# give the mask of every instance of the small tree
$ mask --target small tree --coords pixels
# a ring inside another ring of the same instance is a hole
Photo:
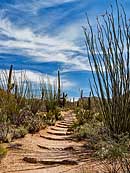
[[[87,16],[87,23],[88,27],[83,27],[85,35],[87,52],[88,57],[91,68],[94,81],[94,86],[91,85],[93,96],[95,92],[99,99],[100,106],[103,116],[104,124],[109,130],[111,134],[119,134],[123,133],[128,132],[130,133],[130,78],[130,24],[124,9],[121,5],[120,8],[116,0],[117,13],[117,17],[115,17],[113,12],[113,8],[111,5],[111,10],[106,12],[101,18],[97,18],[97,32],[94,31],[94,29],[90,23]]]

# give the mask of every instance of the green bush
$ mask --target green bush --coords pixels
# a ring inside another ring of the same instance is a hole
[[[0,141],[6,142],[10,142],[12,140],[14,132],[14,126],[13,126],[9,123],[0,123]]]
[[[44,117],[40,117],[42,116],[38,114],[34,115],[32,117],[28,117],[26,121],[25,126],[28,130],[30,133],[34,133],[37,132],[42,129],[46,127],[45,121]]]
[[[18,127],[17,129],[15,129],[14,133],[13,138],[20,138],[25,136],[28,132],[28,130],[23,126]]]
[[[3,145],[0,144],[0,161],[1,163],[1,159],[6,156],[7,152],[7,150],[4,146],[3,148]]]
[[[46,124],[55,124],[56,120],[58,120],[62,119],[60,112],[60,108],[58,108],[59,104],[59,101],[61,101],[60,80],[60,74],[58,71],[58,87],[57,89],[56,84],[52,85],[49,80],[49,77],[47,82],[41,81],[39,81],[38,88],[34,88],[34,85],[28,79],[25,73],[21,71],[21,76],[20,80],[17,81],[17,77],[16,77],[14,72],[13,71],[13,65],[11,65],[10,67],[9,74],[6,70],[0,73],[0,141],[6,142],[10,142],[13,138],[17,138],[22,137],[28,132],[34,133],[40,130],[46,126]],[[39,117],[39,111],[44,111],[43,114],[47,113],[45,117],[45,115],[40,115]],[[41,92],[41,96],[37,99],[37,91]],[[63,93],[64,99],[63,98],[64,102],[67,95]]]
[[[96,144],[96,151],[95,156],[96,156],[101,159],[103,167],[102,165],[102,167],[101,172],[106,173],[106,172],[111,173],[129,173],[130,171],[130,159],[129,142],[129,134],[123,134],[119,135],[115,135],[114,139],[109,136],[103,140],[103,138],[101,141]]]
[[[78,107],[75,111],[76,115],[76,119],[78,120],[76,120],[78,125],[82,125],[87,122],[91,121],[93,118],[93,113],[92,113],[88,110],[83,109],[79,108]]]
[[[100,124],[96,124],[91,122],[92,123],[86,123],[82,125],[79,126],[78,124],[74,130],[74,137],[75,137],[79,140],[87,138],[85,139],[88,139],[97,140],[99,136],[100,130],[101,125]]]

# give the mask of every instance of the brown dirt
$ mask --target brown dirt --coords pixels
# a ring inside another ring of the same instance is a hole
[[[76,142],[71,138],[71,134],[67,132],[67,130],[72,123],[75,118],[74,113],[73,115],[72,111],[67,111],[69,112],[62,112],[63,117],[64,115],[64,120],[60,121],[57,122],[55,126],[52,126],[40,131],[39,133],[33,135],[29,134],[24,137],[25,138],[15,140],[9,144],[8,143],[9,151],[7,155],[2,161],[0,165],[0,173],[9,173],[7,172],[14,173],[50,173],[62,173],[66,172],[71,173],[82,173],[81,169],[84,167],[87,169],[87,173],[91,172],[96,173],[97,167],[98,167],[98,163],[92,160],[91,157],[92,151],[83,147],[85,142],[84,141],[80,142]]]

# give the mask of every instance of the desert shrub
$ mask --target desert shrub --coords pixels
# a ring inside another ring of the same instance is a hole
[[[101,168],[102,172],[115,173],[126,173],[130,172],[130,168],[129,147],[129,134],[122,134],[120,135],[116,135],[114,139],[109,136],[103,140],[103,139],[95,145],[96,147],[96,156],[98,156],[101,160],[103,164],[103,167]]]
[[[90,110],[85,109],[81,108],[76,108],[75,111],[76,119],[72,125],[69,129],[69,131],[73,131],[74,137],[75,137],[79,140],[87,138],[94,140],[96,140],[97,136],[99,137],[99,134],[101,134],[104,128],[103,129],[102,119],[102,115],[99,114],[101,113],[96,113]]]
[[[82,108],[78,108],[75,110],[76,116],[76,118],[77,124],[81,125],[87,122],[92,120],[93,118],[93,113],[89,111],[91,110],[80,109]]]
[[[60,106],[61,96],[62,95],[60,87],[60,74],[58,71],[58,89],[54,83],[54,87],[51,83],[50,84],[49,77],[47,82],[42,81],[40,85],[40,83],[38,83],[38,88],[35,88],[35,84],[34,84],[30,81],[28,79],[25,72],[21,71],[21,75],[20,79],[18,79],[13,69],[13,65],[11,65],[9,71],[7,70],[1,72],[0,75],[0,130],[0,140],[4,142],[8,142],[12,140],[12,138],[24,137],[23,136],[28,132],[26,131],[33,133],[38,131],[46,126],[46,124],[55,124],[56,120],[58,120],[62,119],[60,112],[60,108],[57,106]],[[67,95],[63,92],[63,106],[65,103],[65,99]],[[37,94],[40,94],[41,91],[41,96],[38,97]],[[39,115],[40,111],[43,111],[43,113]],[[46,112],[46,117],[45,115]]]
[[[61,114],[61,109],[58,107],[57,107],[51,112],[54,114],[56,121],[58,120],[62,120],[63,118]]]
[[[3,93],[5,94],[0,95],[1,101],[0,106],[1,112],[0,110],[1,118],[3,118],[9,120],[11,121],[9,122],[15,123],[15,118],[16,118],[19,111],[19,108],[13,95],[8,95],[7,93]]]
[[[34,115],[30,110],[31,109],[27,106],[25,107],[19,111],[18,115],[17,116],[15,124],[19,126],[20,125],[25,125],[26,127],[26,124],[29,119],[33,119]]]
[[[13,138],[20,138],[25,136],[28,132],[28,130],[23,126],[21,126],[17,128],[14,130]]]
[[[30,133],[34,133],[37,132],[42,129],[45,128],[45,121],[43,121],[43,118],[39,116],[36,114],[37,115],[32,114],[32,116],[28,116],[25,123],[24,124],[24,125],[28,130]]]
[[[31,112],[34,114],[35,114],[40,110],[43,103],[40,99],[32,98],[33,99],[29,99],[28,102],[29,107]]]
[[[5,157],[6,153],[7,155],[7,149],[4,147],[2,147],[4,146],[0,144],[0,161],[1,163],[1,159],[4,157]]]
[[[0,123],[0,141],[6,142],[10,142],[12,140],[14,132],[14,128],[13,125],[12,125],[9,123]]]
[[[111,159],[115,160],[117,159],[124,158],[128,157],[129,149],[129,138],[128,134],[123,134],[119,135],[115,135],[115,139],[114,139],[109,136],[108,135],[103,138],[102,138],[100,142],[98,142],[97,147],[97,153],[100,157],[102,159],[106,159],[111,160]]]
[[[45,122],[49,125],[54,125],[56,121],[54,113],[51,111],[49,111],[48,113],[47,111],[46,118]]]
[[[74,134],[74,137],[78,139],[79,140],[84,139],[88,139],[93,141],[94,142],[95,140],[99,140],[97,139],[101,136],[99,136],[100,130],[101,125],[97,124],[90,122],[92,123],[86,123],[82,125],[79,126],[78,124],[73,130]]]

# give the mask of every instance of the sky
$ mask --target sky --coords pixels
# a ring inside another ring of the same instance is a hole
[[[60,71],[64,90],[68,93],[69,97],[79,97],[81,88],[84,90],[84,96],[89,95],[90,89],[89,83],[92,79],[92,75],[87,56],[85,45],[85,40],[83,32],[82,26],[86,26],[86,12],[88,16],[92,25],[92,26],[96,26],[96,17],[101,15],[109,8],[111,4],[115,5],[115,0],[0,0],[0,70],[4,69],[8,69],[12,63],[17,73],[19,73],[21,69],[26,71],[28,78],[34,82],[38,82],[37,81],[42,74],[45,78],[47,74],[52,81],[56,77],[58,68]],[[126,0],[119,0],[124,6],[127,12],[129,12],[130,6],[130,1]]]

